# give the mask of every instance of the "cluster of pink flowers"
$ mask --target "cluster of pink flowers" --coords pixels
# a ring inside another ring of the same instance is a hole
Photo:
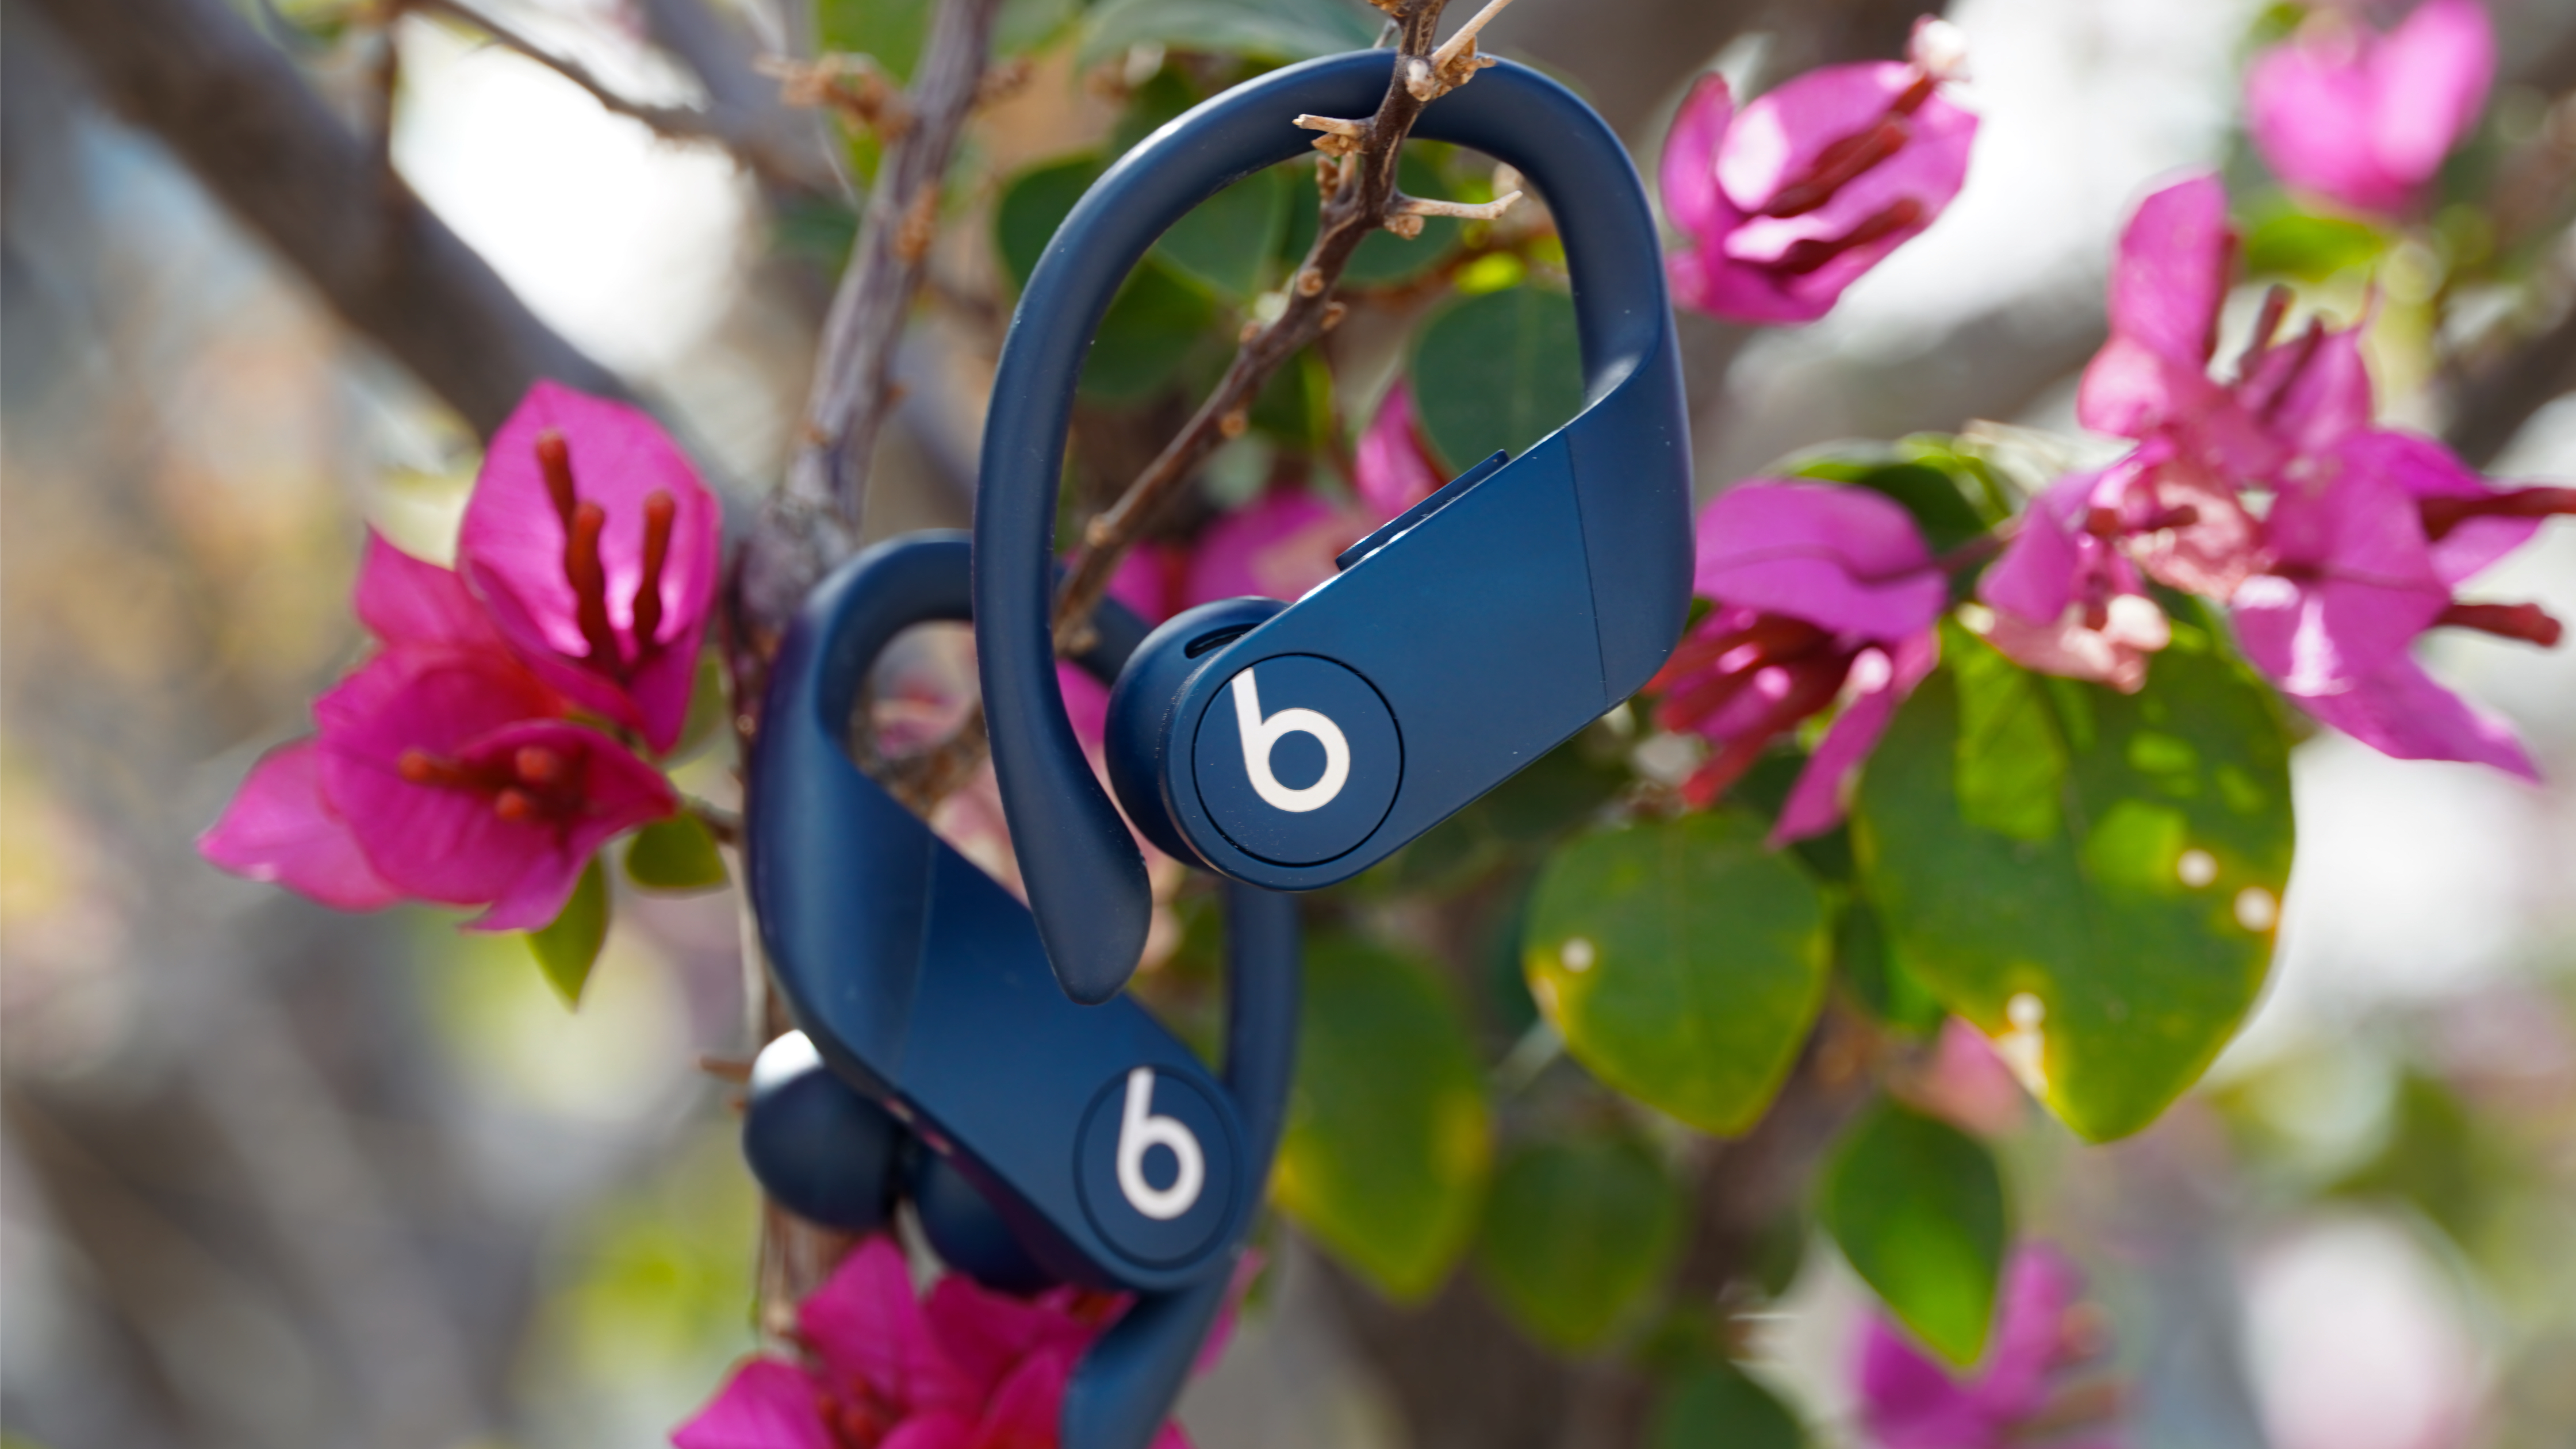
[[[1881,1449],[1999,1449],[2045,1445],[2055,1449],[2116,1449],[2123,1440],[2110,1425],[2119,1410],[2118,1396],[2109,1381],[2081,1379],[2085,1367],[2100,1360],[2106,1347],[2098,1313],[2080,1300],[2082,1278],[2073,1265],[2048,1247],[2028,1247],[2015,1254],[2005,1273],[1993,1332],[1985,1358],[1973,1373],[1961,1378],[1927,1354],[1884,1316],[1873,1316],[1864,1331],[1856,1369],[1862,1421]]]
[[[904,1255],[882,1234],[864,1241],[797,1310],[797,1334],[804,1352],[795,1358],[760,1356],[744,1361],[709,1404],[671,1436],[676,1449],[1054,1449],[1066,1382],[1085,1349],[1128,1307],[1127,1297],[1060,1287],[1026,1300],[984,1289],[963,1275],[947,1274],[918,1298]],[[1188,1449],[1189,1439],[1176,1425],[1165,1424],[1152,1449]],[[1223,1320],[1199,1358],[1202,1368],[1222,1352],[1228,1329]]]
[[[463,520],[454,571],[411,557],[371,532],[356,588],[355,611],[382,647],[314,705],[317,733],[269,752],[198,846],[213,864],[347,910],[375,909],[405,899],[485,908],[472,925],[491,930],[540,928],[559,914],[591,857],[611,837],[680,809],[678,794],[640,751],[667,752],[680,740],[720,565],[720,507],[677,447],[641,412],[540,382],[493,439]]]

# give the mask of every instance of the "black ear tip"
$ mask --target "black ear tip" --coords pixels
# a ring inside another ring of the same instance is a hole
[[[1117,996],[1133,973],[1138,957],[1133,953],[1104,955],[1093,952],[1086,958],[1069,959],[1051,953],[1059,983],[1069,998],[1082,1005],[1099,1005]]]

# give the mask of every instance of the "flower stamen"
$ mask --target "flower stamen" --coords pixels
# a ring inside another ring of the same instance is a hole
[[[633,598],[632,619],[639,659],[655,651],[662,615],[661,579],[668,555],[677,513],[677,503],[667,491],[655,490],[644,499],[645,527],[642,573]]]
[[[2545,648],[2557,646],[2563,636],[2563,625],[2536,603],[2510,604],[2452,603],[2435,618],[2435,624],[2463,628],[2532,643]]]
[[[1901,197],[1857,225],[1840,238],[1804,238],[1789,246],[1771,268],[1786,275],[1804,275],[1817,271],[1841,255],[1916,224],[1923,217],[1924,205],[1914,197]]]

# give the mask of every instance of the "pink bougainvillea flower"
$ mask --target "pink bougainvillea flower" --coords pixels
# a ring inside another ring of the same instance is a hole
[[[1421,437],[1407,384],[1400,380],[1390,388],[1357,445],[1353,465],[1353,489],[1362,505],[1382,521],[1391,520],[1438,489],[1447,480]]]
[[[1183,596],[1189,605],[1233,597],[1262,596],[1291,602],[1335,575],[1336,556],[1387,520],[1365,504],[1336,505],[1294,484],[1275,486],[1248,506],[1217,519],[1202,535],[1191,559]]]
[[[1059,1287],[1027,1301],[991,1292],[956,1274],[940,1279],[925,1300],[916,1298],[906,1261],[889,1238],[867,1239],[799,1309],[799,1334],[809,1355],[800,1363],[757,1357],[742,1364],[709,1404],[671,1436],[676,1449],[1054,1449],[1065,1382],[1085,1348],[1125,1310],[1125,1298]],[[1165,1425],[1153,1449],[1187,1449],[1188,1441],[1177,1426]]]
[[[2478,762],[2536,780],[2536,769],[2509,726],[2435,683],[2411,656],[2410,645],[2428,627],[2457,626],[2551,647],[2561,640],[2561,625],[2536,606],[2458,602],[2454,589],[2528,539],[2547,515],[2576,512],[2576,489],[2496,489],[2431,440],[2388,430],[2353,434],[2309,462],[2304,478],[2280,491],[2263,523],[2269,567],[2237,591],[2232,611],[2245,654],[2311,715],[2394,757]]]
[[[2320,7],[2292,38],[2258,56],[2248,75],[2248,118],[2255,145],[2271,168],[2290,186],[2361,212],[2393,217],[2406,211],[2482,111],[2496,65],[2494,36],[2486,10],[2474,0],[2426,0],[2394,30],[2382,36],[2365,29],[2349,8]]]
[[[1792,79],[1739,110],[1723,77],[1705,76],[1684,102],[1662,152],[1660,184],[1665,210],[1685,240],[1668,261],[1677,303],[1734,321],[1797,324],[1824,316],[1850,284],[1932,223],[1963,185],[1977,119],[1940,93],[1959,66],[1961,50],[1955,28],[1929,17],[1918,23],[1908,61],[1831,66]]]
[[[1880,1449],[2114,1449],[2125,1441],[2116,1429],[2119,1399],[2110,1383],[2071,1381],[2105,1349],[2098,1313],[2080,1302],[2081,1277],[2070,1263],[2045,1246],[2016,1251],[2005,1275],[1986,1359],[1964,1380],[1920,1349],[1886,1318],[1874,1316],[1864,1331],[1857,1367],[1861,1420]]]
[[[1902,700],[1938,662],[1934,625],[1947,602],[1947,581],[1905,509],[1884,496],[1858,487],[1758,479],[1723,492],[1699,518],[1695,591],[1719,605],[1681,645],[1648,689],[1661,694],[1656,720],[1666,729],[1698,732],[1719,749],[1683,786],[1685,799],[1703,807],[1744,774],[1774,737],[1840,701],[1841,709],[1819,741],[1780,815],[1773,838],[1788,841],[1828,830],[1843,817],[1845,788]]]
[[[462,523],[458,567],[512,647],[555,689],[584,709],[639,732],[655,752],[670,750],[681,733],[720,569],[721,508],[677,446],[643,412],[542,380],[532,388],[492,441]]]
[[[396,650],[379,655],[318,702],[320,788],[377,874],[413,899],[488,908],[472,925],[487,930],[540,928],[558,916],[591,856],[613,835],[678,811],[679,798],[662,775],[603,732],[559,718],[562,703],[534,675],[505,656]]]
[[[2148,656],[2171,641],[2165,615],[2145,593],[2135,569],[2116,544],[2126,532],[2122,499],[2125,483],[2118,468],[2064,478],[2034,499],[2003,553],[1979,581],[1978,595],[1994,612],[1982,635],[2009,658],[2041,672],[2104,683],[2134,694],[2145,682]],[[2193,519],[2156,520],[2168,526]]]

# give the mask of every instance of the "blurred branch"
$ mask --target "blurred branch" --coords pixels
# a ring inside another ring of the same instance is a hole
[[[488,37],[495,44],[547,68],[578,87],[609,112],[638,121],[666,140],[718,144],[772,183],[816,191],[832,187],[837,180],[814,151],[786,144],[761,115],[744,113],[720,99],[707,107],[658,105],[634,100],[606,84],[580,62],[554,54],[522,33],[460,0],[405,0],[411,10],[440,15]]]
[[[856,549],[875,444],[895,399],[893,362],[915,295],[922,283],[945,172],[984,79],[998,0],[942,0],[905,104],[912,124],[887,142],[858,239],[833,299],[802,422],[802,437],[783,484],[769,498],[742,552],[735,583],[733,665],[738,704],[756,702],[770,644],[817,580]]]
[[[2463,384],[2455,396],[2445,439],[2470,466],[2484,470],[2512,441],[2532,415],[2560,396],[2576,390],[2576,306],[2569,306],[2552,326],[2525,341],[2517,350]]]
[[[637,7],[656,43],[685,64],[698,79],[714,106],[770,138],[767,144],[783,153],[801,157],[797,170],[821,177],[831,190],[856,196],[828,126],[810,112],[783,105],[774,79],[759,72],[756,59],[765,48],[714,12],[704,0],[637,0]],[[793,45],[793,37],[780,37],[782,43]]]
[[[84,60],[115,109],[168,145],[215,196],[281,252],[350,326],[376,341],[488,436],[533,382],[547,376],[596,393],[623,394],[621,381],[539,321],[488,266],[397,180],[380,194],[375,147],[350,129],[305,83],[290,61],[222,0],[26,0]]]

